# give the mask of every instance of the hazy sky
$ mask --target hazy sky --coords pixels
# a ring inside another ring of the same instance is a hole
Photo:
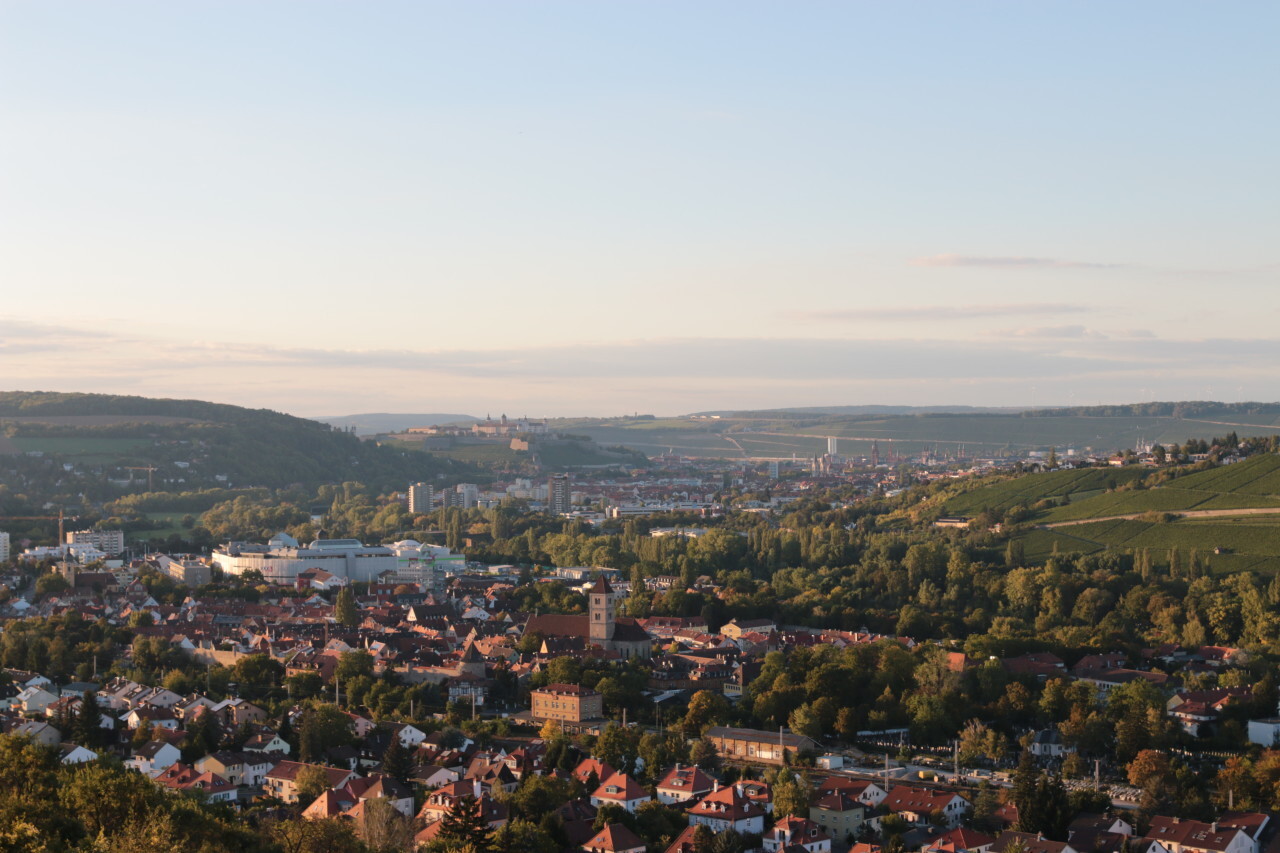
[[[500,2],[0,1],[0,387],[194,397],[314,415],[374,411],[559,414],[676,413],[710,408],[873,403],[1036,405],[1171,399],[1280,399],[1280,51],[1280,5],[1273,2],[713,2]]]

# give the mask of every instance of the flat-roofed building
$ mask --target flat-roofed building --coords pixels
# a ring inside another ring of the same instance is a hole
[[[122,530],[84,530],[82,531],[73,531],[65,533],[65,544],[70,545],[90,546],[99,550],[109,557],[118,557],[124,552],[124,534]]]
[[[212,582],[212,566],[193,560],[176,560],[164,555],[158,555],[154,561],[160,571],[178,582],[191,587],[206,585]]]
[[[355,582],[372,582],[385,572],[395,573],[398,568],[397,556],[389,547],[367,546],[354,539],[318,539],[303,547],[291,536],[280,532],[264,545],[239,542],[228,543],[215,549],[212,556],[212,563],[229,574],[240,576],[249,571],[258,571],[270,582],[287,585],[295,585],[298,574],[308,569],[320,569],[334,576]]]

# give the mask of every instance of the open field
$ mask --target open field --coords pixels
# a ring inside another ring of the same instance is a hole
[[[37,452],[75,457],[94,457],[113,458],[128,454],[140,448],[149,447],[152,443],[150,439],[142,438],[115,438],[84,436],[62,437],[20,437],[9,438],[9,442],[19,453]]]
[[[800,434],[828,435],[924,442],[960,442],[990,451],[1004,447],[1023,449],[1076,447],[1081,450],[1091,448],[1096,452],[1107,452],[1134,447],[1140,439],[1163,443],[1183,442],[1190,437],[1210,437],[1227,433],[1233,426],[1169,417],[1087,417],[1083,416],[1037,417],[987,415],[936,415],[932,416],[901,416],[870,420],[835,421],[794,430]],[[1268,435],[1280,433],[1280,426],[1269,424],[1245,425],[1249,435]]]
[[[1240,416],[1228,421],[1200,420],[1167,416],[1033,416],[986,414],[927,414],[834,417],[791,413],[786,417],[661,418],[568,419],[552,422],[552,429],[589,436],[604,445],[621,444],[651,455],[672,451],[691,456],[738,458],[745,456],[783,458],[825,452],[825,437],[840,438],[840,453],[851,456],[869,456],[873,441],[879,442],[882,459],[888,455],[887,442],[893,442],[896,454],[907,455],[937,448],[944,453],[955,453],[962,448],[970,455],[992,455],[1005,452],[1072,448],[1101,454],[1134,447],[1144,440],[1179,444],[1190,438],[1209,439],[1235,430],[1242,435],[1280,435],[1280,418],[1270,414]]]
[[[186,513],[178,512],[154,512],[146,514],[148,519],[157,524],[157,528],[143,531],[138,531],[128,534],[127,539],[131,542],[135,541],[148,540],[154,541],[167,538],[173,534],[183,535],[187,532],[181,525],[181,520]]]

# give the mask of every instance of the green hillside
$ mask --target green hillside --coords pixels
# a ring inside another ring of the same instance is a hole
[[[974,516],[987,509],[999,515],[1018,505],[1033,507],[1037,502],[1048,499],[1066,499],[1070,501],[1085,501],[1117,487],[1134,482],[1150,474],[1150,471],[1135,466],[1120,468],[1091,468],[1028,474],[1011,479],[1003,478],[967,491],[946,501],[945,512],[950,515]]]
[[[1052,529],[1035,529],[1020,536],[1028,562],[1042,561],[1056,550],[1060,553],[1082,552],[1091,553],[1109,548],[1125,551],[1147,549],[1155,566],[1168,566],[1171,558],[1170,551],[1175,548],[1184,567],[1194,552],[1199,562],[1214,573],[1249,571],[1273,573],[1280,570],[1280,520],[1276,516],[1247,516],[1209,519],[1186,518],[1169,521],[1125,520],[1100,521]]]
[[[1239,463],[1177,477],[1153,488],[1101,494],[1051,510],[1039,518],[1040,522],[1049,523],[1149,512],[1176,512],[1280,507],[1280,454],[1263,454]]]
[[[327,483],[354,481],[391,488],[418,479],[467,475],[475,470],[468,465],[398,448],[382,447],[325,424],[272,411],[195,401],[107,395],[3,391],[0,395],[0,484],[9,485],[10,492],[0,491],[0,512],[16,513],[18,506],[11,500],[19,482],[28,502],[66,493],[101,500],[146,490],[149,475],[156,491],[187,491],[210,487],[314,487]]]
[[[1017,534],[1029,562],[1041,561],[1054,553],[1091,553],[1110,548],[1125,551],[1147,550],[1156,566],[1167,566],[1175,549],[1184,562],[1193,554],[1213,572],[1256,571],[1270,573],[1280,571],[1280,455],[1268,452],[1234,464],[1198,471],[1130,466],[1117,469],[1087,469],[1041,473],[980,483],[945,500],[944,512],[956,515],[976,515],[987,510],[999,515],[1018,505],[1034,509],[1038,502],[1066,500],[1066,504],[1035,512],[1030,522],[1036,525]]]

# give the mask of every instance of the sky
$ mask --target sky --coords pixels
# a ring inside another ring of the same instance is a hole
[[[1280,400],[1280,51],[1280,3],[981,0],[724,2],[286,0],[0,0],[0,390],[87,391],[205,399],[314,416],[369,412],[512,412],[536,417],[858,404],[1041,406],[1193,399]]]

